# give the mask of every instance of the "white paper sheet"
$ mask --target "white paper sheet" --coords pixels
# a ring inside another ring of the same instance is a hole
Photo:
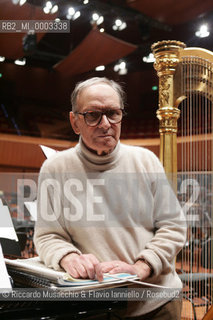
[[[28,202],[24,202],[24,204],[29,212],[30,213],[30,217],[31,221],[36,221],[37,219],[37,202],[35,201],[30,201]]]
[[[57,153],[58,151],[52,148],[41,145],[40,146],[43,152],[46,157],[47,158],[48,158]]]
[[[12,288],[8,273],[7,272],[6,265],[4,259],[2,249],[0,244],[0,276],[1,274],[0,279],[0,289],[12,289]]]
[[[1,198],[0,200],[0,238],[4,238],[13,240],[18,241],[18,240],[13,224],[11,216],[9,210],[7,206],[3,205]]]

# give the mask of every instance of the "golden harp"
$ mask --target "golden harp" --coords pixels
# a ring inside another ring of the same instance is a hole
[[[181,271],[180,275],[185,287],[184,297],[190,302],[191,314],[183,309],[183,319],[203,319],[203,315],[199,315],[199,309],[204,308],[206,319],[213,319],[213,308],[211,307],[213,299],[213,200],[213,94],[213,53],[207,50],[199,48],[187,48],[184,43],[177,41],[161,41],[152,45],[152,49],[155,59],[154,67],[159,77],[159,107],[157,111],[157,116],[160,122],[160,159],[170,180],[176,191],[185,213],[188,226],[188,232],[186,245],[177,259],[177,268]]]

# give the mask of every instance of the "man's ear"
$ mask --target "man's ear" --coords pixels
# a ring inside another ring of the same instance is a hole
[[[71,111],[69,115],[70,117],[70,122],[73,129],[76,134],[80,134],[80,132],[77,122],[77,116],[72,112]]]

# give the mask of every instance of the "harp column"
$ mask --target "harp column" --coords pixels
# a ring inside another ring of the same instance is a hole
[[[155,59],[154,68],[156,69],[159,80],[159,104],[157,112],[157,116],[160,122],[159,130],[160,134],[160,159],[169,178],[171,180],[175,183],[176,179],[177,165],[177,121],[180,115],[180,110],[175,106],[174,89],[174,76],[176,69],[179,62],[179,51],[186,47],[184,43],[177,41],[161,41],[152,45],[152,49]]]

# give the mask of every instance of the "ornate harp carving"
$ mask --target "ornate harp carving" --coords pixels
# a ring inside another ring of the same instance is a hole
[[[157,111],[157,116],[160,121],[160,158],[167,173],[177,173],[177,167],[177,121],[180,115],[180,110],[178,107],[182,101],[187,98],[198,97],[203,97],[207,100],[201,103],[209,103],[209,106],[213,101],[213,53],[207,50],[198,48],[184,48],[186,47],[184,43],[177,41],[163,41],[153,44],[152,48],[155,58],[154,68],[156,69],[159,77],[159,107]],[[208,126],[208,123],[204,123],[203,126]],[[195,101],[190,101],[191,104],[196,102]],[[210,111],[210,115],[212,118],[212,112]],[[208,165],[212,168],[212,163]],[[190,128],[195,131],[196,128]],[[202,134],[202,132],[194,132],[198,133]],[[190,135],[190,133],[184,136]]]
[[[159,107],[157,112],[157,116],[160,121],[160,126],[159,130],[160,134],[160,159],[162,162],[167,173],[177,172],[177,120],[179,117],[180,113],[179,109],[175,106],[174,87],[174,78],[175,72],[179,62],[179,54],[180,50],[184,48],[186,44],[176,41],[162,41],[164,42],[159,42],[153,45],[152,49],[156,60],[154,66],[157,71],[159,78]]]
[[[193,304],[190,317],[187,310],[183,310],[183,319],[200,319],[196,313],[198,307],[205,306],[206,319],[213,319],[213,308],[209,308],[213,301],[213,183],[213,64],[213,53],[207,50],[198,48],[186,48],[184,43],[177,41],[163,41],[153,44],[152,49],[155,59],[154,67],[159,77],[159,106],[157,112],[157,116],[160,122],[160,158],[167,174],[174,186],[185,213],[188,226],[187,244],[177,259],[177,267],[181,272],[180,276],[184,284],[189,286],[189,290],[184,296]],[[200,304],[194,301],[195,297],[201,299]]]

